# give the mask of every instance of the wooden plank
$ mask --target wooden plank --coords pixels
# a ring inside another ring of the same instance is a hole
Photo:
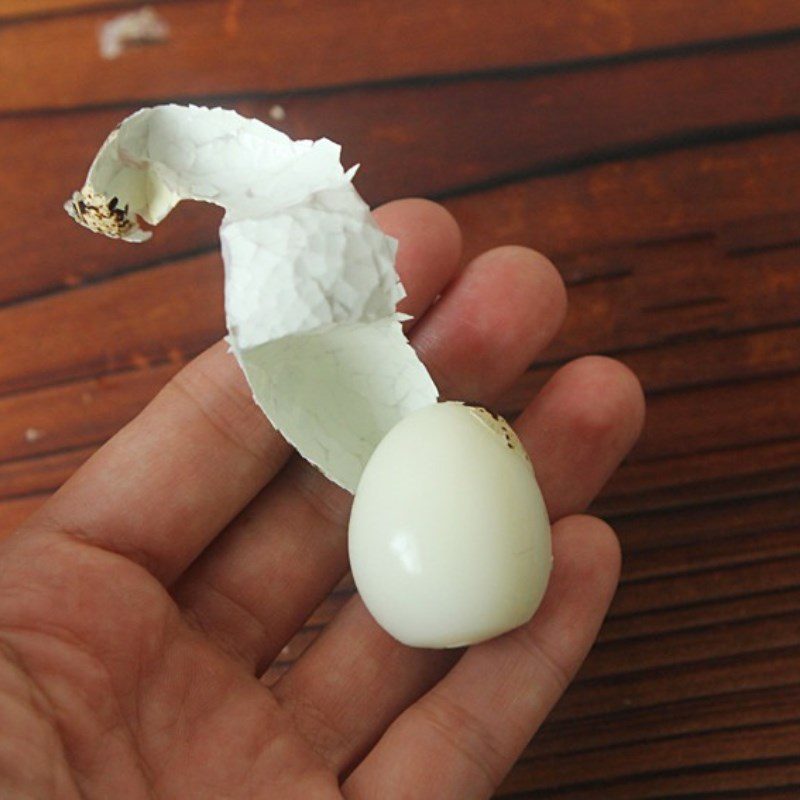
[[[28,460],[8,462],[0,462],[0,498],[34,494],[42,494],[51,492],[60,486],[95,451],[94,447],[72,450]]]
[[[645,633],[644,620],[653,618],[659,626],[658,632],[669,629],[659,619],[675,618],[678,622],[675,627],[686,627],[685,621],[697,626],[746,617],[736,609],[754,607],[759,602],[765,614],[774,615],[795,607],[800,593],[800,545],[796,528],[770,530],[772,522],[767,515],[761,530],[718,538],[707,537],[688,525],[687,535],[696,534],[695,540],[678,544],[662,539],[657,528],[648,548],[641,550],[625,549],[622,579],[601,636],[603,642],[618,639],[627,634],[637,637]],[[352,582],[346,582],[317,609],[308,622],[313,626],[326,625],[353,593]],[[736,508],[727,513],[724,507],[717,520],[722,531],[737,515]],[[698,607],[699,602],[707,605],[710,610]],[[720,616],[729,608],[729,617]],[[772,599],[761,596],[773,593]]]
[[[736,224],[721,228],[720,237],[723,247],[727,252],[740,253],[760,249],[779,247],[800,242],[800,218],[795,215],[786,215],[762,216],[758,214],[748,220],[743,220]]]
[[[779,31],[800,24],[800,13],[794,4],[777,0],[652,0],[646,4],[625,0],[610,5],[602,0],[565,0],[557,5],[541,0],[521,4],[508,0],[473,0],[467,14],[458,0],[430,4],[424,0],[410,0],[402,5],[382,4],[375,13],[364,13],[364,4],[353,1],[308,0],[300,13],[293,1],[231,5],[221,0],[197,0],[164,5],[158,10],[172,28],[168,42],[126,53],[123,69],[102,60],[97,52],[96,29],[109,13],[95,12],[0,28],[0,95],[3,109],[63,107],[89,103],[196,95],[199,86],[205,94],[306,88],[431,75],[547,65],[582,59],[623,55],[642,50]],[[69,64],[70,69],[53,69],[53,64]]]
[[[702,732],[795,720],[800,703],[800,684],[682,701],[630,712],[623,711],[602,724],[595,718],[565,720],[544,726],[526,751],[525,759],[536,759],[544,755],[560,755],[594,749],[598,750],[622,744],[632,744]]]
[[[657,509],[664,509],[783,492],[798,488],[797,468],[800,463],[800,440],[790,439],[732,449],[695,453],[647,462],[626,461],[607,484],[600,498],[592,508],[601,515],[621,515]]]
[[[787,554],[781,558],[777,556],[697,571],[690,569],[676,572],[668,577],[634,582],[623,580],[601,636],[603,643],[650,636],[657,637],[667,632],[694,629],[752,619],[776,617],[800,610],[800,551],[788,540],[791,533],[797,538],[797,530],[784,533],[778,545],[771,544],[774,551],[780,551],[782,543]],[[779,538],[772,534],[764,534],[771,539]]]
[[[660,747],[659,741],[662,737],[681,738],[700,732],[710,732],[715,735],[719,728],[780,722],[795,719],[797,705],[793,699],[798,687],[779,687],[742,693],[717,695],[683,698],[679,677],[671,687],[677,700],[669,705],[643,706],[640,711],[629,698],[612,713],[607,709],[601,725],[596,716],[588,717],[581,713],[575,718],[561,714],[541,731],[527,753],[527,760],[538,763],[542,756],[551,754],[561,759],[569,757],[574,750],[580,763],[583,751],[595,748],[599,750],[629,744]],[[272,671],[277,675],[303,653],[318,634],[317,625],[327,622],[343,601],[328,604],[327,612],[315,615],[315,626],[300,633],[282,653],[279,666]],[[749,619],[750,609],[743,607],[738,616],[759,631],[759,636],[732,636],[730,640],[780,642],[768,621],[753,623]],[[683,653],[685,648],[671,646],[671,640],[660,638],[660,632],[649,627],[642,642],[651,643],[653,652],[657,650],[659,641],[663,643],[663,652],[668,654]],[[590,666],[581,673],[584,677],[570,692],[581,691],[584,686],[591,693],[597,681],[585,681],[585,676],[594,674]],[[795,590],[792,604],[784,607],[796,615],[800,596]],[[703,665],[693,665],[693,673],[703,673],[710,662],[704,660]],[[791,641],[797,626],[783,626]],[[793,671],[776,669],[776,680]],[[738,675],[734,675],[730,685],[738,687],[742,682]],[[615,686],[619,685],[616,670],[609,678]],[[647,703],[658,699],[658,694],[650,698],[643,696],[640,701]],[[585,711],[584,703],[577,702],[573,707],[581,712]],[[705,649],[706,636],[694,637]],[[726,616],[720,620],[728,629],[731,618]],[[652,684],[648,680],[642,680],[643,689]],[[767,670],[757,670],[756,674],[762,678]],[[719,685],[710,680],[700,686]],[[796,584],[797,566],[792,571]],[[794,656],[794,663],[800,664],[800,658]],[[630,624],[630,620],[623,620],[620,625]],[[630,649],[625,645],[626,660]],[[627,675],[625,681],[637,680]]]
[[[636,798],[657,796],[652,793],[641,794],[641,788],[631,784],[626,791],[619,791],[633,776],[650,774],[658,780],[651,783],[651,793],[657,786],[661,796],[677,796],[709,786],[709,782],[701,779],[692,770],[705,771],[727,765],[748,764],[756,754],[759,761],[791,759],[797,756],[797,743],[800,738],[800,723],[794,721],[767,726],[752,726],[733,730],[687,735],[656,742],[635,743],[619,747],[592,751],[573,757],[545,756],[519,764],[500,790],[500,796],[523,790],[542,790],[558,790],[559,795],[569,787],[569,798],[595,797]],[[719,790],[730,788],[748,788],[754,785],[750,780],[744,785],[736,768],[729,771],[717,769],[712,786]],[[781,769],[780,781],[800,783],[800,762]],[[672,771],[685,773],[681,776],[663,775]],[[760,789],[775,782],[755,784]],[[613,795],[608,795],[609,787],[613,787]]]
[[[800,176],[800,136],[790,132],[760,136],[742,141],[665,153],[655,157],[616,161],[584,170],[523,180],[483,191],[479,203],[472,194],[448,199],[445,204],[463,225],[466,254],[474,254],[488,246],[512,242],[536,248],[561,261],[565,256],[675,238],[706,235],[751,218],[755,208],[760,216],[796,215],[799,203],[797,197],[774,188],[795,185]]]
[[[443,194],[467,186],[586,159],[594,159],[675,140],[684,141],[703,131],[714,132],[796,117],[800,108],[800,43],[791,41],[782,44],[628,63],[618,63],[558,73],[348,91],[314,97],[287,98],[281,104],[286,112],[285,128],[292,136],[310,138],[326,135],[344,144],[344,158],[365,164],[360,180],[366,196],[374,200],[406,194]]]
[[[590,678],[618,676],[654,669],[663,669],[710,659],[718,660],[736,658],[762,649],[764,641],[774,648],[786,648],[800,646],[800,629],[795,612],[762,619],[733,621],[723,625],[697,629],[671,631],[657,636],[632,640],[601,642],[596,645],[591,658],[585,664],[581,674]]]
[[[728,586],[717,579],[709,593],[696,603],[649,611],[643,610],[618,616],[613,605],[611,615],[605,622],[601,637],[605,641],[620,640],[645,636],[659,637],[662,632],[692,629],[715,625],[724,625],[737,620],[776,616],[784,614],[800,612],[800,591],[797,587],[796,576],[788,575],[788,568],[783,568],[778,564],[770,564],[765,570],[762,565],[756,565],[755,569],[740,568],[731,570],[731,577],[738,574],[750,578],[760,572],[761,584],[738,586],[738,594],[747,593],[744,597],[736,596],[737,588]],[[727,591],[733,598],[713,599],[715,594],[723,594]],[[658,605],[658,600],[650,593],[650,602]],[[796,571],[797,563],[795,558],[790,564]],[[767,585],[772,577],[776,585]],[[790,587],[781,591],[781,584]]]
[[[552,720],[573,719],[601,715],[613,715],[634,709],[650,707],[654,705],[771,687],[779,687],[794,682],[800,663],[800,647],[781,648],[769,646],[770,642],[764,642],[762,647],[732,659],[712,658],[633,673],[622,673],[585,681],[579,673],[578,679],[568,690],[552,714]],[[588,666],[595,656],[592,652],[587,661]]]
[[[559,788],[531,791],[517,791],[501,787],[493,797],[508,800],[545,800],[568,797],[572,800],[659,800],[678,798],[689,800],[797,800],[800,789],[800,781],[783,777],[784,772],[796,776],[797,772],[791,762],[787,765],[782,761],[767,760],[763,763],[724,766],[717,768],[703,768],[697,773],[692,770],[663,773],[576,787],[570,785],[564,793]],[[511,780],[507,786],[516,785]]]
[[[743,331],[707,338],[698,337],[692,341],[676,342],[643,351],[637,350],[621,354],[621,358],[637,375],[649,393],[658,393],[699,386],[710,383],[730,382],[760,377],[777,376],[800,369],[800,326],[789,322],[788,326],[770,330],[747,328]],[[800,310],[800,302],[795,307],[794,298],[786,296],[790,311],[782,316],[787,320]]]
[[[97,445],[112,435],[141,410],[180,366],[180,360],[163,364],[70,383],[36,391],[0,397],[0,454],[3,460],[28,459],[34,456]]]
[[[113,11],[117,8],[124,10],[125,8],[142,6],[140,0],[3,0],[0,10],[0,21],[31,17],[97,9],[101,9],[105,11]],[[150,0],[149,5],[155,5],[164,0]]]
[[[685,771],[678,769],[668,772],[579,786],[569,786],[565,793],[558,788],[519,792],[503,786],[494,797],[521,800],[559,798],[568,797],[572,800],[661,800],[667,798],[685,798],[689,800],[797,800],[800,784],[795,763],[780,760],[757,761]],[[569,773],[569,767],[565,765],[565,772]],[[508,787],[516,785],[509,781]]]
[[[224,331],[222,305],[222,270],[219,255],[213,254],[118,278],[114,280],[7,309],[0,316],[0,387],[6,392],[130,367],[169,360],[181,362],[187,352],[194,353],[218,339]]]
[[[626,553],[641,552],[658,549],[667,545],[676,546],[704,541],[721,540],[728,538],[762,534],[767,531],[777,531],[800,527],[800,492],[796,490],[779,494],[750,498],[741,498],[720,504],[711,504],[692,507],[635,513],[610,519],[619,535]]]
[[[713,468],[712,476],[732,478],[731,469],[750,476],[755,471],[756,477],[775,467],[764,461],[774,452],[777,465],[790,469],[784,474],[785,481],[781,486],[796,486],[797,476],[791,469],[800,465],[800,450],[796,441],[790,442],[755,446],[752,458],[741,458],[738,453],[726,451],[698,455],[690,452],[688,459],[680,461],[680,469],[666,468],[659,462],[654,464],[633,462],[626,465],[612,486],[610,493],[613,497],[615,486],[636,497],[637,504],[641,498],[641,492],[645,487],[643,481],[650,481],[650,486],[663,490],[662,495],[675,501],[674,484],[663,484],[671,476],[686,477],[689,486],[696,487],[702,472]],[[31,448],[32,442],[26,442],[24,448],[14,449],[11,440],[22,443],[25,430],[31,428],[36,432],[39,417],[31,414],[38,405],[26,398],[19,402],[11,401],[15,408],[25,411],[21,416],[16,415],[9,406],[9,400],[3,401],[3,421],[7,423],[5,430],[14,432],[8,434],[9,438],[3,438],[3,429],[0,429],[0,450],[5,458],[37,452],[37,448]],[[759,343],[752,346],[753,358],[742,358],[738,364],[739,376],[751,374],[750,364],[755,365],[756,371],[769,363],[769,352],[796,360],[800,347],[792,348],[792,343],[797,341],[797,329],[755,335]],[[690,348],[696,349],[702,356],[694,362],[708,365],[711,375],[705,368],[698,370],[704,377],[714,379],[718,377],[713,374],[713,357],[702,358],[704,342],[689,346],[680,344],[676,347],[677,353],[668,358],[664,354],[665,350],[661,349],[645,356],[635,353],[623,359],[633,367],[642,376],[639,366],[654,361],[661,365],[668,359],[678,365],[688,362],[688,358],[682,359],[681,354],[688,357]],[[739,348],[725,339],[712,341],[711,355],[717,352],[722,360],[726,353],[736,353]],[[59,447],[63,446],[63,439],[58,435],[53,440],[48,432],[48,438],[43,444]],[[525,381],[519,384],[515,396],[532,394]],[[612,513],[621,508],[604,502],[598,508],[604,513]],[[656,412],[651,412],[651,426],[659,426],[659,420]],[[690,476],[685,471],[692,461],[699,466]],[[104,427],[102,436],[107,435],[115,429]],[[758,492],[760,484],[756,483],[750,490]],[[736,483],[735,491],[740,494],[742,487]],[[744,337],[744,347],[753,344]],[[736,365],[736,358],[729,366],[732,371]],[[745,394],[749,391],[746,386],[741,389]],[[26,419],[32,424],[23,426]],[[70,419],[68,424],[74,424],[76,420]],[[793,379],[789,379],[789,386],[793,385]],[[761,353],[767,354],[762,359]]]
[[[735,691],[739,689],[781,685],[785,675],[794,675],[800,663],[800,649],[779,652],[742,654],[733,661],[719,658],[654,672],[650,669],[641,674],[629,674],[620,682],[617,672],[603,679],[585,680],[586,671],[570,690],[555,714],[554,719],[581,719],[588,713],[608,714],[627,713],[626,709],[645,708],[653,703],[679,700],[689,698],[713,696],[717,692]],[[316,631],[304,631],[283,655],[282,664],[287,665],[304,650],[316,635]],[[756,640],[772,644],[773,640],[768,637]],[[747,619],[747,609],[739,618]],[[322,615],[322,622],[327,621],[328,615]],[[595,657],[593,653],[589,659],[590,665]]]
[[[661,393],[716,383],[742,381],[758,377],[780,376],[800,369],[800,326],[789,322],[787,326],[764,330],[751,328],[717,331],[711,336],[698,336],[686,341],[676,341],[619,351],[601,347],[632,369],[648,393]],[[579,351],[549,362],[544,366],[531,369],[518,380],[512,389],[504,394],[500,403],[504,409],[521,409],[544,385],[560,366]],[[580,323],[580,293],[575,291],[577,307],[571,324]],[[731,317],[723,328],[736,327],[736,310],[731,310]],[[564,342],[561,349],[566,351],[569,342]],[[796,311],[800,314],[800,302]]]
[[[652,606],[641,597],[625,602],[618,596],[614,605],[622,614],[655,607],[667,607],[685,602],[702,600],[700,593],[684,595],[679,584],[681,575],[692,581],[704,579],[710,581],[706,588],[708,599],[715,599],[717,587],[715,579],[723,582],[719,584],[733,590],[738,586],[740,594],[760,586],[762,591],[770,589],[766,576],[752,575],[749,580],[739,580],[734,576],[742,569],[776,569],[787,578],[793,574],[789,568],[794,558],[800,558],[800,536],[796,527],[770,529],[770,519],[766,517],[759,535],[755,536],[746,533],[722,538],[700,537],[695,541],[675,544],[668,539],[660,540],[654,537],[648,549],[629,552],[625,561],[621,591],[644,592],[669,580],[677,581],[675,594],[662,592],[656,606]],[[737,512],[722,505],[717,516],[719,528],[724,529]],[[800,569],[794,574],[800,586]],[[777,589],[786,584],[776,583],[770,588]]]
[[[800,115],[800,44],[789,42],[776,46],[646,62],[508,79],[490,79],[297,96],[282,100],[287,117],[277,125],[296,137],[314,138],[324,135],[344,143],[344,161],[364,163],[357,186],[373,204],[398,196],[448,193],[467,185],[538,170],[564,161],[599,157],[688,135],[691,131],[716,130]],[[135,106],[116,109],[0,120],[0,131],[13,167],[0,176],[0,190],[15,196],[16,213],[0,221],[0,256],[17,267],[0,276],[0,302],[78,282],[201,247],[214,248],[219,213],[208,207],[181,209],[154,241],[142,248],[120,246],[69,228],[59,209],[68,192],[81,184],[93,154],[108,131]],[[764,180],[779,193],[782,180],[790,197],[789,175],[752,174],[744,161],[740,181]],[[273,99],[240,101],[235,106],[244,113],[268,120]],[[790,224],[800,225],[800,214],[778,219],[780,231]],[[586,272],[585,263],[564,264],[565,274]],[[764,241],[765,232],[756,228],[748,238]],[[749,239],[740,233],[730,246],[739,247]],[[779,234],[773,219],[769,242]],[[36,191],[19,192],[19,186],[36,186]],[[743,184],[729,190],[743,192]]]
[[[619,356],[629,350],[677,342],[696,341],[724,333],[776,326],[792,326],[800,320],[800,284],[793,267],[798,259],[796,250],[770,251],[747,257],[727,259],[716,251],[712,243],[674,244],[642,249],[635,261],[629,262],[631,271],[625,277],[612,281],[599,281],[573,287],[570,291],[570,310],[559,337],[542,356],[548,360],[563,360],[583,352],[609,352]],[[728,368],[714,366],[715,347],[710,345],[699,353],[694,380],[673,363],[665,363],[662,369],[679,385],[687,385],[705,378],[705,366],[725,380],[732,373],[731,363],[741,364],[746,357],[766,373],[800,366],[800,354],[791,339],[782,352],[773,352],[779,335],[760,340],[739,340],[739,351],[733,349],[727,359]],[[664,388],[666,381],[655,372],[646,375],[650,389]],[[762,354],[759,343],[769,350],[770,360],[761,368]],[[638,365],[643,366],[647,356],[640,356]]]
[[[698,388],[675,393],[659,395],[649,399],[649,421],[635,450],[635,457],[646,459],[797,437],[800,433],[800,416],[796,414],[796,399],[800,390],[800,373],[784,377],[755,380],[747,383]]]

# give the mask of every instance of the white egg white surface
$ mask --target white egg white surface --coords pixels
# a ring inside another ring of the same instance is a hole
[[[401,642],[413,646],[437,648],[462,646],[486,640],[519,626],[531,618],[544,595],[552,564],[550,528],[544,503],[529,458],[508,424],[487,411],[451,402],[424,407],[404,418],[382,439],[365,468],[356,492],[349,528],[350,561],[356,585],[365,604],[381,626]]]

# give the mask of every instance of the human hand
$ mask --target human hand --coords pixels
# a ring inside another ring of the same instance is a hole
[[[253,403],[237,364],[221,342],[188,365],[141,414],[107,444],[0,549],[0,796],[12,798],[381,798],[481,798],[490,796],[572,678],[591,645],[617,583],[620,551],[612,531],[598,519],[580,515],[633,443],[642,425],[643,405],[638,383],[626,368],[606,358],[583,358],[560,369],[514,425],[530,453],[553,521],[554,568],[545,601],[531,622],[508,634],[460,652],[416,650],[400,645],[380,629],[355,596],[316,641],[271,688],[259,677],[347,570],[346,533],[350,497],[293,454]],[[565,292],[557,272],[544,258],[524,248],[508,247],[486,252],[459,272],[460,238],[456,225],[442,209],[427,201],[407,200],[386,205],[375,214],[386,231],[401,240],[397,266],[409,293],[402,309],[417,318],[410,338],[445,396],[487,404],[517,379],[558,330],[565,310]]]

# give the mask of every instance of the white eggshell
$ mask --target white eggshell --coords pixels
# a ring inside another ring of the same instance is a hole
[[[404,644],[422,647],[457,647],[485,640],[517,627],[531,618],[544,594],[552,564],[550,529],[546,509],[527,453],[507,423],[484,410],[450,402],[428,406],[405,417],[382,439],[366,466],[356,492],[349,527],[349,553],[355,583],[368,609],[385,630]]]
[[[341,147],[327,139],[294,141],[281,131],[230,110],[171,104],[142,109],[125,119],[109,136],[92,163],[85,185],[64,206],[78,223],[110,237],[139,242],[151,237],[138,220],[158,225],[182,199],[204,200],[223,207],[226,212],[220,232],[225,276],[225,308],[230,344],[259,405],[276,428],[299,453],[347,491],[354,491],[368,458],[383,436],[406,414],[437,401],[438,389],[405,337],[395,304],[406,295],[395,268],[397,241],[382,231],[352,184],[355,168],[345,171],[340,161]]]

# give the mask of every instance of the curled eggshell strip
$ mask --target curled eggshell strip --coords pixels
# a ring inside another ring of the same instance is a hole
[[[355,169],[345,172],[340,162],[340,147],[327,139],[295,141],[267,125],[228,110],[169,105],[143,109],[128,117],[106,140],[92,164],[84,187],[64,205],[71,217],[97,233],[138,243],[151,237],[140,221],[157,226],[182,199],[203,200],[225,208],[220,234],[225,273],[225,307],[229,343],[248,380],[255,400],[275,426],[304,457],[338,484],[353,492],[365,465],[380,440],[402,417],[437,400],[437,388],[404,336],[396,304],[405,295],[394,266],[397,242],[381,231],[351,182]]]

